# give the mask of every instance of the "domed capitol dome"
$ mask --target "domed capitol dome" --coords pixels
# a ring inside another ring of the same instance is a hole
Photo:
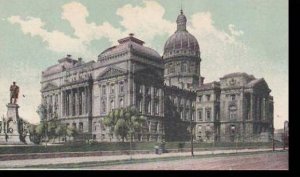
[[[186,56],[192,56],[199,57],[200,55],[200,50],[198,42],[196,38],[186,30],[186,26],[187,20],[185,15],[184,15],[182,9],[180,13],[178,16],[176,21],[177,23],[177,29],[174,34],[170,36],[168,40],[166,42],[164,47],[164,51],[163,58],[165,59],[183,55]]]

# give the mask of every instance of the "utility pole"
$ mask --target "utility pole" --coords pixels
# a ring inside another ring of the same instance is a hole
[[[275,150],[275,148],[274,137],[275,139],[274,134],[274,128],[272,126],[272,150],[274,153]]]

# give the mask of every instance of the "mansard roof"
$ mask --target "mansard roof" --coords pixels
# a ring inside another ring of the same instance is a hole
[[[74,66],[78,61],[71,58],[71,55],[67,55],[67,56],[63,58],[58,60],[58,64],[56,64],[47,68],[47,69],[42,72],[42,76],[46,76],[61,72],[65,69],[68,69]]]
[[[230,73],[225,75],[221,78],[219,79],[225,79],[233,77],[246,77],[251,79],[255,79],[256,78],[252,75],[250,75],[244,72],[236,72],[234,73]]]
[[[151,48],[143,46],[144,42],[134,37],[133,38],[133,34],[130,34],[130,36],[119,40],[118,39],[119,45],[111,47],[105,50],[100,54],[98,56],[98,61],[121,53],[126,53],[130,51],[134,53],[140,54],[145,56],[157,59],[161,59],[161,57],[158,52]]]

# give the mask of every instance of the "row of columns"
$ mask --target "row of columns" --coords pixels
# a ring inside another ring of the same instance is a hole
[[[125,107],[126,101],[127,90],[126,87],[128,85],[127,80],[120,80],[122,81],[117,81],[104,83],[100,85],[99,84],[101,97],[100,103],[101,101],[100,108],[100,114],[108,113],[111,110],[115,108]],[[120,90],[121,85],[122,83],[124,96],[120,96],[121,93]],[[114,86],[114,91],[112,94],[111,91],[112,83]],[[104,92],[103,87],[105,87],[105,91]]]
[[[254,95],[252,92],[250,95],[250,119],[253,120],[267,120],[268,116],[269,104],[268,98],[264,97],[266,96],[262,96]]]
[[[90,109],[92,105],[90,105],[90,96],[91,92],[88,86],[83,86],[85,87],[70,88],[72,89],[64,90],[62,92],[62,113],[64,117],[72,116],[85,115],[89,113],[89,109]]]
[[[161,88],[155,88],[152,86],[147,88],[151,89],[150,90],[150,95],[147,95],[146,90],[146,86],[144,85],[140,85],[140,86],[142,90],[142,94],[141,92],[142,97],[137,97],[136,94],[136,89],[134,89],[134,102],[135,102],[138,109],[140,109],[138,104],[142,104],[142,114],[148,114],[145,109],[148,104],[150,104],[149,109],[150,107],[150,115],[154,115],[163,116],[164,112],[163,106],[164,102],[163,97],[163,89]],[[154,90],[157,89],[157,97],[154,95],[156,95]],[[136,100],[138,99],[139,101]],[[157,106],[158,108],[155,107]],[[157,109],[159,110],[154,110]]]
[[[177,109],[177,112],[179,112],[181,116],[181,120],[182,119],[185,117],[185,120],[189,120],[193,117],[192,116],[197,116],[198,113],[194,114],[192,110],[193,108],[193,101],[191,100],[187,100],[182,103],[184,104],[181,104],[182,99],[181,101],[178,97],[177,100],[177,101],[175,104],[174,101],[173,102],[175,105]],[[188,101],[189,101],[189,104],[185,103]],[[173,98],[173,100],[176,99],[176,98],[177,97]],[[182,115],[183,115],[184,115],[183,118]],[[195,121],[195,117],[194,118]],[[192,115],[193,114],[195,115]]]
[[[58,114],[56,115],[59,116],[60,107],[59,106],[60,101],[59,99],[61,94],[56,92],[52,92],[54,93],[49,93],[44,95],[43,99],[43,103],[45,104],[47,111],[47,119],[53,118],[54,114]]]

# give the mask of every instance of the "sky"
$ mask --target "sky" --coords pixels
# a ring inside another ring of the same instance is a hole
[[[75,59],[81,57],[86,61],[97,60],[97,55],[107,48],[117,44],[117,40],[126,36],[130,33],[134,33],[136,37],[144,41],[146,46],[153,48],[162,54],[164,45],[169,36],[176,31],[176,19],[182,6],[183,11],[187,18],[187,30],[195,36],[199,42],[201,54],[201,75],[205,77],[205,82],[218,81],[223,75],[234,72],[245,72],[253,75],[257,78],[264,78],[268,84],[274,97],[274,123],[276,129],[283,127],[283,122],[288,119],[288,1],[284,0],[141,0],[58,0],[54,1],[44,0],[0,0],[0,108],[0,116],[5,116],[7,110],[6,105],[9,101],[9,87],[15,80],[20,87],[20,93],[18,102],[20,106],[19,113],[22,118],[32,123],[39,123],[39,117],[36,111],[41,100],[40,89],[41,72],[48,67],[57,63],[57,60],[71,54]]]

